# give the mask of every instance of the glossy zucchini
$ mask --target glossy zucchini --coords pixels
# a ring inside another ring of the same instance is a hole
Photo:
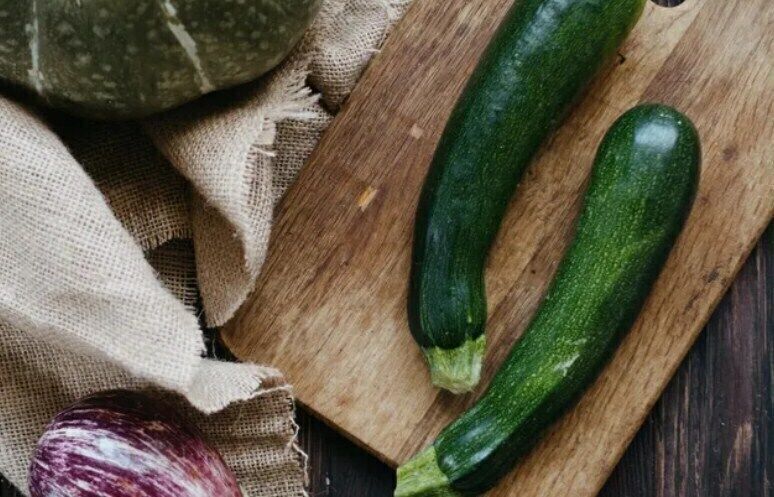
[[[485,346],[484,330],[487,317],[484,279],[483,275],[486,258],[509,201],[523,172],[544,140],[557,125],[602,65],[614,54],[641,14],[645,0],[517,0],[498,31],[456,106],[439,145],[422,192],[417,213],[408,306],[410,328],[427,359],[434,384],[456,393],[468,392],[478,383]]]
[[[556,420],[596,378],[625,332],[630,328],[663,265],[691,207],[698,183],[701,151],[698,136],[691,122],[676,110],[658,105],[644,105],[628,111],[610,129],[599,149],[575,237],[538,312],[479,402],[443,431],[434,444],[398,470],[397,497],[478,496],[492,487],[536,441],[544,429]]]

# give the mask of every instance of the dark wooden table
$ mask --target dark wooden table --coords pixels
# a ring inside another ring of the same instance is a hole
[[[774,297],[774,224],[762,239],[713,316],[701,337],[645,423],[602,492],[600,497],[769,497],[774,495]],[[311,497],[391,497],[394,486],[393,472],[309,415],[299,411],[303,445],[310,456]],[[0,497],[21,497],[11,487],[0,478]]]

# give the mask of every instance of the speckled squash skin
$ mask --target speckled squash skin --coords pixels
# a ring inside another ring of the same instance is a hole
[[[185,103],[206,93],[255,79],[277,65],[300,39],[318,11],[321,0],[0,0],[0,79],[28,89],[49,105],[90,117],[114,119],[143,117]]]
[[[52,420],[39,441],[30,466],[29,491],[32,497],[243,497],[236,478],[217,452],[206,444],[198,430],[177,417],[171,407],[141,393],[126,391],[111,391],[90,396],[65,409]]]
[[[484,55],[455,108],[439,144],[421,195],[416,219],[411,280],[408,303],[409,321],[412,333],[434,367],[429,349],[463,349],[483,336],[487,317],[484,277],[485,262],[509,201],[524,171],[547,136],[557,127],[572,105],[605,63],[613,56],[640,16],[645,0],[518,0],[513,6]]]
[[[399,497],[477,496],[491,489],[536,442],[544,430],[569,408],[598,375],[621,339],[632,325],[663,266],[691,208],[699,180],[701,155],[699,138],[691,121],[674,109],[659,105],[643,105],[630,110],[617,120],[600,145],[574,239],[560,265],[557,274],[534,319],[506,359],[481,400],[442,432],[433,445],[399,470]]]

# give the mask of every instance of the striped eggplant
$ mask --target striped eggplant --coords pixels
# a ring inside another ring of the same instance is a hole
[[[74,113],[99,118],[121,118],[140,117],[182,104],[206,93],[255,79],[279,63],[299,40],[319,9],[322,0],[162,0],[0,0],[0,79],[33,92],[41,101]]]
[[[48,426],[38,444],[31,463],[29,478],[29,492],[32,497],[68,496],[74,497],[243,497],[236,479],[217,451],[207,445],[198,430],[175,415],[174,409],[160,401],[141,393],[125,391],[110,391],[85,398],[58,414]]]

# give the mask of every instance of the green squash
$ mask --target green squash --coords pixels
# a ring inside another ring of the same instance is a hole
[[[209,92],[253,80],[277,65],[291,50],[311,23],[322,0],[0,0],[0,79],[31,90],[49,105],[83,116],[112,119],[141,117],[180,105]]]

